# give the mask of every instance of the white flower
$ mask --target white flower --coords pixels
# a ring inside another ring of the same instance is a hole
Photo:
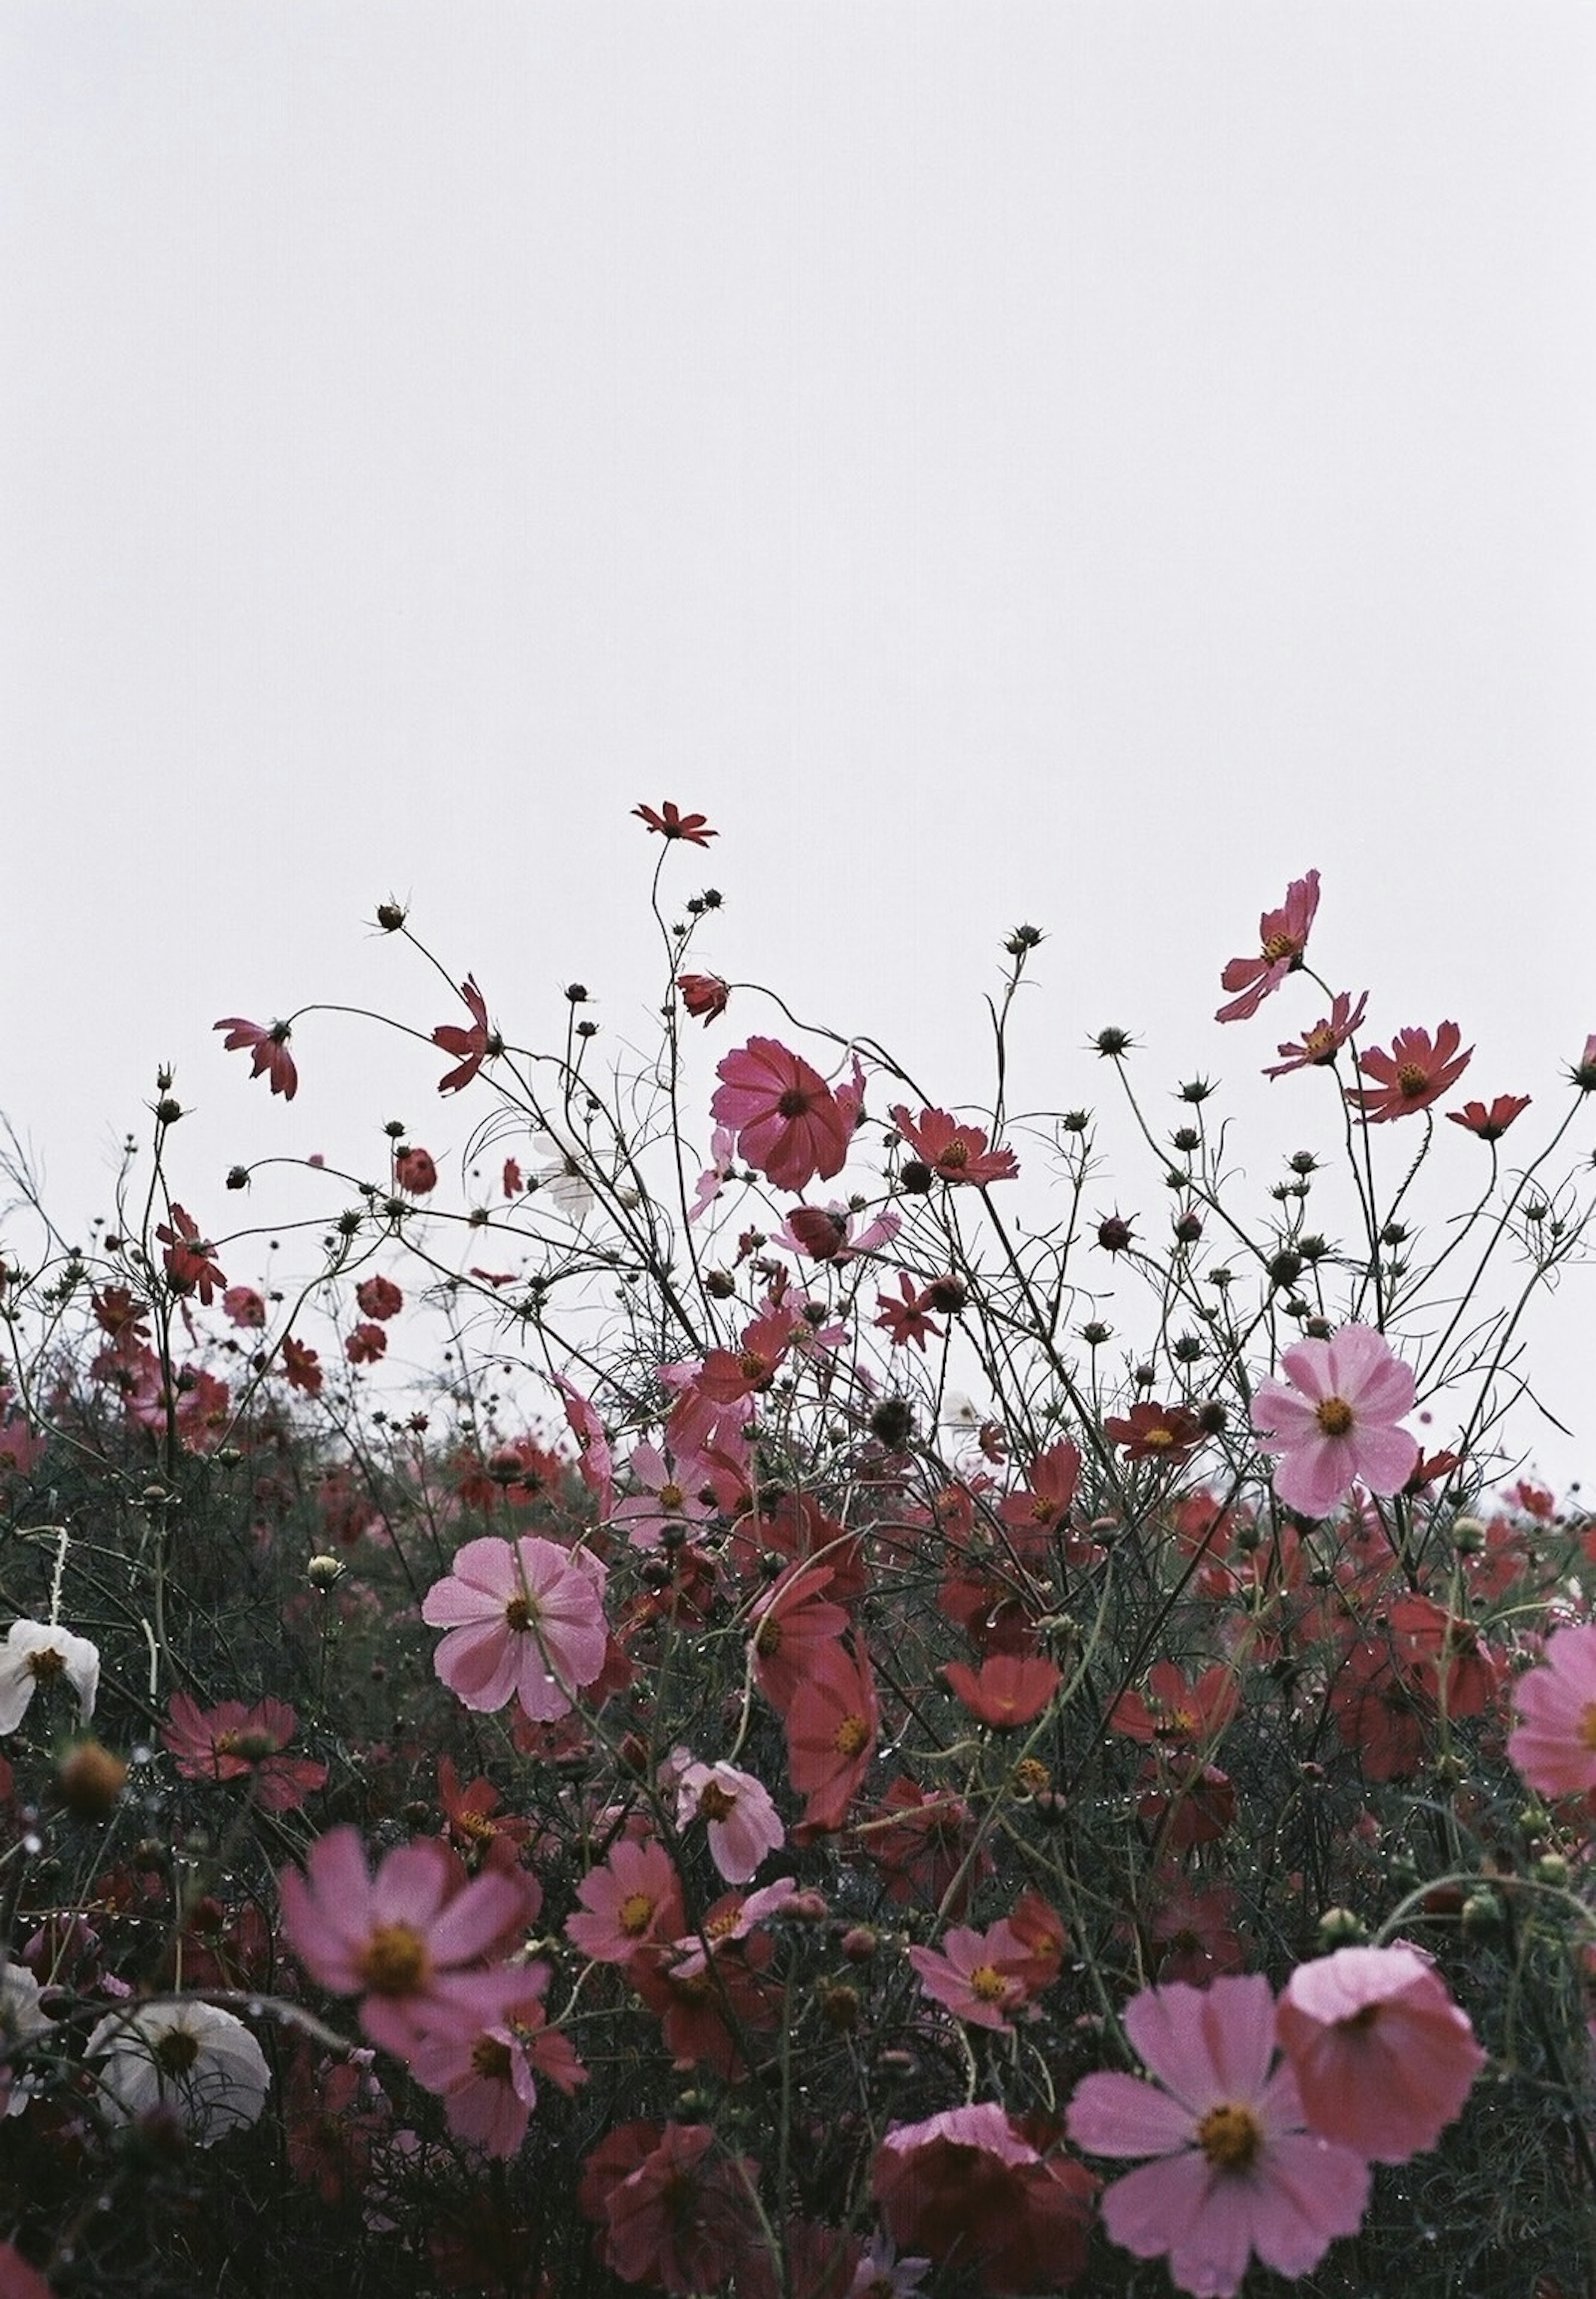
[[[533,1133],[528,1146],[540,1161],[535,1177],[538,1190],[574,1221],[580,1221],[601,1202],[590,1176],[594,1169],[591,1153],[548,1129]]]
[[[64,1675],[76,1691],[84,1720],[92,1715],[97,1692],[100,1655],[95,1643],[56,1627],[25,1620],[13,1622],[0,1654],[0,1734],[9,1734],[19,1728],[37,1686]]]
[[[204,2147],[258,2121],[271,2079],[260,2046],[243,2022],[228,2012],[192,1996],[124,2006],[101,2021],[87,2040],[87,2054],[103,2061],[98,2071],[103,2112],[113,2122],[129,2121],[161,2105],[176,2113],[195,2143]]]
[[[19,2046],[24,2046],[57,2024],[39,2009],[41,1987],[27,1966],[5,1961],[0,1963],[0,2099],[4,2115],[20,2114],[38,2081],[33,2077],[12,2078],[10,2058]]]

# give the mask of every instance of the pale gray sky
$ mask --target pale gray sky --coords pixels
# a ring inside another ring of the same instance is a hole
[[[300,1100],[270,1105],[209,1025],[328,997],[445,1017],[422,972],[361,925],[396,889],[453,971],[474,970],[513,1035],[547,1037],[578,975],[609,1031],[641,1032],[659,987],[641,900],[653,855],[629,806],[669,796],[721,827],[705,877],[729,895],[703,958],[782,989],[802,1011],[890,1040],[949,1102],[987,1092],[980,1000],[1002,934],[1023,917],[1050,929],[1020,1040],[1026,1099],[1059,1107],[1101,1091],[1084,1036],[1110,1019],[1144,1034],[1150,1085],[1202,1070],[1246,1083],[1318,1009],[1300,984],[1245,1029],[1215,1030],[1218,967],[1307,867],[1325,875],[1318,954],[1338,984],[1372,990],[1370,1037],[1453,1016],[1478,1045],[1469,1091],[1534,1092],[1542,1118],[1596,1017],[1589,938],[1596,584],[1596,16],[1555,0],[1291,0],[526,5],[236,0],[11,0],[0,15],[0,620],[7,1006],[0,1103],[37,1147],[65,1224],[105,1203],[108,1152],[174,1060],[187,1121],[184,1195],[214,1228],[235,1214],[219,1176],[236,1158],[371,1144],[390,1113],[441,1139],[433,1063],[330,1021],[303,1027]],[[1590,1419],[1596,1301],[1589,1277],[1556,1305],[1559,1407]],[[1285,1081],[1266,1108],[1289,1140],[1326,1138],[1322,1080]],[[1443,1127],[1459,1202],[1483,1153]]]

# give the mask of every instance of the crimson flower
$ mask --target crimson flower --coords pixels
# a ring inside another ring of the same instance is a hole
[[[1259,926],[1260,953],[1258,957],[1232,959],[1222,970],[1222,985],[1227,992],[1242,993],[1217,1011],[1216,1019],[1224,1022],[1250,1018],[1290,972],[1301,968],[1319,897],[1319,877],[1317,868],[1289,885],[1283,907],[1262,915]]]
[[[1035,1721],[1048,1706],[1062,1679],[1056,1665],[1044,1658],[998,1654],[987,1657],[977,1671],[962,1663],[948,1663],[940,1672],[949,1689],[975,1720],[1002,1732],[1016,1730]]]
[[[436,1187],[438,1177],[435,1161],[428,1150],[419,1147],[408,1147],[398,1150],[395,1159],[395,1176],[398,1187],[408,1194],[419,1197],[428,1193]]]
[[[226,1289],[226,1277],[212,1257],[214,1248],[201,1237],[196,1224],[180,1204],[173,1203],[170,1208],[171,1226],[161,1225],[156,1229],[156,1240],[166,1249],[162,1261],[175,1292],[197,1291],[203,1306],[211,1307],[217,1288]]]
[[[1125,1451],[1128,1460],[1153,1460],[1173,1465],[1184,1460],[1202,1441],[1203,1431],[1195,1415],[1182,1406],[1168,1407],[1143,1400],[1132,1406],[1128,1417],[1109,1417],[1103,1423],[1104,1433]]]
[[[721,1081],[711,1103],[711,1116],[736,1132],[738,1154],[780,1188],[801,1191],[817,1175],[829,1180],[844,1164],[863,1100],[863,1078],[856,1058],[852,1083],[833,1090],[807,1062],[775,1040],[756,1036],[721,1060],[716,1073]]]
[[[657,833],[669,840],[682,840],[704,848],[719,833],[707,826],[707,817],[695,813],[683,816],[674,802],[664,801],[659,812],[646,804],[639,804],[632,809],[634,816],[644,820],[652,833]]]
[[[601,2247],[603,2263],[624,2280],[680,2295],[711,2290],[723,2283],[752,2239],[754,2222],[751,2203],[760,2168],[749,2158],[729,2160],[716,2154],[717,2134],[707,2125],[632,2123],[611,2131],[588,2156],[578,2197],[586,2215],[602,2223]]]
[[[241,1329],[262,1330],[267,1323],[266,1305],[262,1296],[255,1289],[242,1284],[227,1288],[222,1298],[223,1312],[234,1324]]]
[[[326,1764],[285,1753],[298,1724],[295,1710],[287,1704],[269,1697],[250,1707],[235,1699],[202,1711],[189,1695],[179,1691],[169,1703],[169,1722],[162,1730],[162,1743],[176,1758],[179,1772],[188,1780],[222,1781],[253,1775],[257,1802],[266,1811],[279,1813],[299,1808],[308,1793],[325,1785]]]
[[[851,1651],[839,1643],[816,1651],[811,1670],[794,1696],[785,1719],[790,1785],[808,1798],[802,1820],[807,1826],[827,1830],[840,1826],[849,1803],[862,1782],[875,1750],[879,1713],[869,1658],[856,1647]]]
[[[356,1288],[356,1302],[363,1316],[384,1323],[396,1315],[403,1307],[403,1298],[401,1289],[383,1275],[375,1275],[362,1282]]]
[[[287,1048],[292,1025],[280,1019],[265,1027],[239,1017],[229,1017],[217,1022],[212,1028],[229,1033],[224,1041],[225,1050],[251,1050],[253,1076],[268,1076],[270,1091],[291,1101],[297,1090],[296,1067]]]
[[[689,1017],[704,1019],[706,1025],[725,1011],[729,999],[729,987],[724,980],[712,975],[688,973],[677,977],[676,984]]]
[[[928,1313],[932,1300],[931,1291],[919,1291],[907,1273],[899,1273],[901,1299],[877,1293],[878,1315],[873,1323],[887,1332],[893,1347],[899,1347],[912,1343],[925,1353],[927,1337],[942,1338],[943,1331]]]
[[[1411,1028],[1397,1032],[1389,1052],[1377,1049],[1359,1058],[1359,1069],[1376,1081],[1376,1088],[1348,1091],[1348,1100],[1359,1110],[1367,1122],[1386,1122],[1425,1108],[1456,1083],[1471,1058],[1473,1048],[1459,1053],[1460,1029],[1451,1020],[1441,1023],[1433,1042],[1427,1031]]]
[[[1303,1033],[1302,1041],[1282,1042],[1276,1050],[1285,1058],[1263,1072],[1270,1080],[1308,1066],[1326,1066],[1334,1063],[1342,1045],[1360,1028],[1367,1008],[1367,992],[1360,993],[1354,1009],[1350,993],[1339,992],[1333,1000],[1331,1015]]]
[[[355,1365],[378,1361],[386,1353],[388,1337],[381,1325],[363,1321],[356,1325],[346,1339],[345,1346],[346,1357],[351,1364]]]
[[[1447,1113],[1449,1121],[1465,1126],[1482,1140],[1490,1142],[1498,1140],[1530,1104],[1529,1096],[1501,1095],[1495,1098],[1488,1108],[1480,1100],[1470,1100],[1460,1109]]]
[[[439,1093],[461,1091],[477,1075],[484,1060],[503,1051],[502,1041],[489,1027],[485,1000],[472,975],[466,977],[460,992],[474,1019],[469,1030],[454,1025],[439,1025],[432,1033],[432,1042],[443,1050],[457,1057],[458,1066],[439,1081]]]
[[[987,1133],[977,1128],[958,1124],[951,1114],[937,1108],[923,1108],[918,1122],[911,1119],[905,1106],[894,1106],[890,1112],[894,1125],[926,1166],[947,1183],[984,1186],[997,1181],[1017,1178],[1019,1168],[1013,1152],[1007,1149],[989,1150]]]
[[[1060,2154],[1044,2155],[997,2102],[980,2102],[888,2129],[871,2162],[871,2187],[883,2222],[897,2244],[926,2252],[940,2263],[979,2264],[981,2290],[986,2294],[1060,2292],[1085,2272],[1095,2179],[1081,2165]]]
[[[317,1352],[289,1335],[283,1340],[283,1370],[289,1386],[312,1397],[320,1394],[324,1377]]]

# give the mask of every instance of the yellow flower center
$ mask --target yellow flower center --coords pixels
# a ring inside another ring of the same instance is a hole
[[[1250,2107],[1225,2103],[1211,2109],[1198,2124],[1197,2137],[1210,2163],[1220,2170],[1239,2171],[1249,2169],[1257,2157],[1263,2137],[1260,2125]]]
[[[848,1715],[839,1724],[834,1736],[834,1747],[839,1755],[850,1759],[856,1757],[869,1743],[869,1729],[863,1718],[858,1715]]]
[[[425,1939],[414,1928],[405,1923],[379,1924],[373,1930],[359,1960],[359,1970],[369,1989],[379,1995],[400,1996],[420,1992],[430,1976],[431,1963]]]
[[[617,1913],[618,1927],[624,1936],[630,1938],[639,1938],[646,1930],[653,1915],[655,1903],[651,1896],[638,1892],[628,1896],[621,1903]]]
[[[1429,1083],[1428,1074],[1423,1067],[1416,1063],[1409,1063],[1401,1066],[1397,1071],[1395,1083],[1402,1097],[1410,1099],[1424,1091]]]
[[[1331,1438],[1343,1436],[1352,1428],[1354,1418],[1352,1408],[1343,1398],[1334,1396],[1323,1399],[1316,1407],[1315,1418],[1322,1432]]]
[[[975,1968],[970,1975],[971,1993],[983,2004],[992,2004],[1002,2001],[1008,1992],[1008,1981],[993,1965],[985,1964]]]
[[[667,1482],[659,1489],[657,1497],[662,1509],[668,1513],[678,1512],[684,1506],[685,1496],[683,1489],[676,1482]]]

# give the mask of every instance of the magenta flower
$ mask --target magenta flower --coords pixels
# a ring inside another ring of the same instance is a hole
[[[1283,1456],[1274,1470],[1274,1488],[1284,1505],[1316,1519],[1329,1515],[1359,1478],[1372,1493],[1386,1497],[1401,1490],[1419,1463],[1419,1447],[1412,1436],[1394,1424],[1415,1406],[1415,1377],[1410,1368],[1396,1358],[1377,1330],[1349,1324],[1330,1341],[1305,1340],[1284,1353],[1281,1363],[1293,1386],[1272,1381],[1261,1385],[1253,1401],[1252,1423],[1262,1449]]]
[[[1319,878],[1317,868],[1289,885],[1283,907],[1262,915],[1259,925],[1260,955],[1251,958],[1237,958],[1228,962],[1222,972],[1222,985],[1227,992],[1242,993],[1217,1011],[1216,1019],[1224,1022],[1250,1018],[1289,973],[1301,967],[1319,897]]]
[[[348,1825],[334,1828],[309,1848],[304,1874],[290,1868],[279,1879],[284,1930],[299,1959],[317,1983],[333,1994],[362,1996],[361,2023],[374,2043],[404,2057],[428,2029],[480,2026],[501,2016],[505,1996],[504,1972],[482,1968],[485,1957],[503,1952],[508,1936],[518,1933],[526,1905],[520,1886],[507,1876],[488,1869],[457,1890],[459,1866],[443,1844],[428,1838],[392,1850],[370,1874],[358,1830]]]
[[[1296,1969],[1283,1993],[1276,2014],[1278,2038],[1294,2073],[1307,2121],[1320,2136],[1375,2161],[1397,2164],[1436,2145],[1442,2129],[1459,2115],[1484,2057],[1467,2019],[1427,1958],[1408,1944],[1385,1947],[1350,1946]]]
[[[1514,1693],[1517,1722],[1507,1743],[1509,1760],[1530,1786],[1549,1797],[1584,1796],[1596,1788],[1596,1624],[1586,1623],[1557,1629],[1546,1640],[1543,1664],[1517,1681]]]
[[[1377,1048],[1359,1058],[1359,1069],[1376,1082],[1374,1087],[1347,1092],[1346,1100],[1370,1123],[1388,1122],[1426,1108],[1459,1081],[1472,1056],[1473,1047],[1460,1052],[1461,1033],[1458,1024],[1450,1020],[1440,1023],[1433,1042],[1428,1032],[1413,1026],[1395,1033],[1390,1051]]]
[[[515,1697],[530,1720],[547,1722],[568,1713],[575,1692],[599,1677],[603,1666],[608,1635],[603,1611],[604,1568],[592,1555],[532,1536],[514,1542],[486,1537],[465,1544],[455,1555],[452,1574],[430,1587],[422,1603],[422,1616],[428,1625],[448,1629],[434,1657],[436,1673],[469,1709],[479,1712],[497,1711]]]
[[[831,1179],[844,1165],[863,1098],[863,1077],[856,1058],[852,1083],[833,1090],[808,1063],[773,1039],[755,1037],[721,1059],[716,1073],[722,1082],[711,1103],[714,1119],[736,1130],[739,1155],[779,1187],[802,1191],[816,1175]]]
[[[1354,1009],[1349,992],[1338,992],[1333,1000],[1331,1015],[1305,1032],[1301,1041],[1282,1042],[1276,1050],[1284,1058],[1262,1073],[1271,1080],[1309,1066],[1332,1066],[1343,1044],[1360,1028],[1367,1009],[1367,992],[1360,993]]]
[[[1287,2064],[1269,2071],[1275,2050],[1275,2005],[1267,1979],[1220,1976],[1203,1991],[1178,1983],[1143,1991],[1125,2008],[1125,2028],[1155,2083],[1113,2071],[1089,2075],[1076,2088],[1066,2119],[1071,2141],[1090,2155],[1155,2157],[1106,2188],[1101,2214],[1110,2238],[1142,2259],[1168,2253],[1172,2280],[1197,2299],[1234,2299],[1252,2255],[1286,2277],[1301,2277],[1318,2264],[1334,2238],[1357,2232],[1368,2200],[1372,2174],[1359,2155],[1307,2130],[1294,2075]]]

